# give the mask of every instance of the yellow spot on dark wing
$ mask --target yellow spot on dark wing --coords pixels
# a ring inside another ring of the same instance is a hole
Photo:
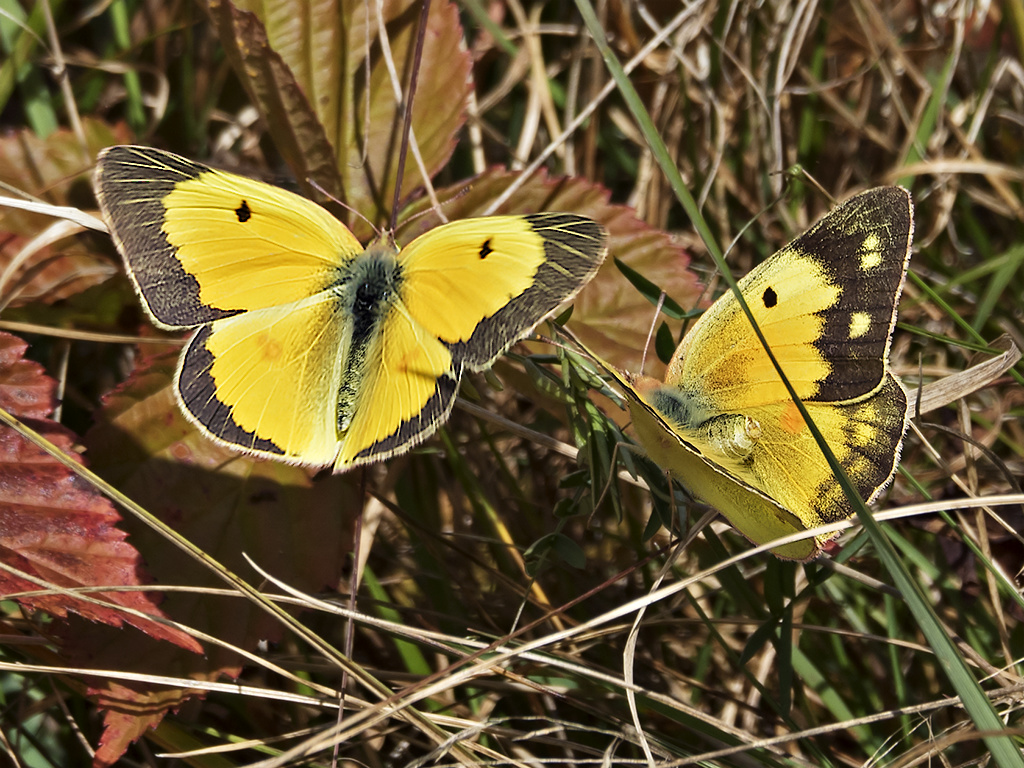
[[[879,424],[883,423],[884,416],[879,410],[876,404],[872,402],[861,405],[858,417],[858,421],[854,422],[853,427],[849,432],[849,444],[856,446],[867,446],[878,440],[880,429]]]
[[[863,271],[869,271],[879,266],[882,262],[883,257],[881,240],[876,233],[871,233],[865,237],[861,247],[861,262],[860,266]]]
[[[780,419],[780,426],[784,431],[794,435],[799,434],[805,427],[805,422],[795,403],[791,401],[785,408],[782,413]]]
[[[849,464],[845,468],[848,475],[854,478],[866,476],[870,476],[873,470],[870,462],[863,456],[859,456],[847,463]]]
[[[853,312],[850,317],[849,332],[849,339],[855,339],[860,338],[868,332],[871,326],[871,315],[867,312]]]

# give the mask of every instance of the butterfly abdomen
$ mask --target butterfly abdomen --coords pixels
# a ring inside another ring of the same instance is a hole
[[[358,403],[359,389],[365,378],[365,369],[369,360],[369,352],[375,345],[383,327],[382,320],[391,310],[398,298],[402,279],[401,267],[396,258],[398,250],[382,244],[376,247],[372,246],[355,260],[336,289],[343,311],[342,316],[348,317],[350,326],[347,353],[344,357],[338,394],[337,421],[340,433],[347,431]]]

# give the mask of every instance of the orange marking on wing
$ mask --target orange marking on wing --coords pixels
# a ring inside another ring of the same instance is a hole
[[[791,401],[785,408],[782,413],[780,419],[780,425],[783,430],[792,434],[796,435],[806,428],[806,424],[795,403]]]
[[[283,346],[279,339],[277,339],[273,333],[269,331],[263,331],[258,336],[262,359],[265,361],[274,361],[281,357],[283,350]]]

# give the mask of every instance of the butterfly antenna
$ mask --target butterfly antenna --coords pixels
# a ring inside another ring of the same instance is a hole
[[[418,80],[418,74],[420,69],[431,0],[423,0],[415,48],[413,55],[412,66],[408,91],[404,106],[405,110],[402,133],[402,137],[397,168],[394,198],[391,210],[390,229],[393,232],[397,224],[398,209],[401,192],[401,184],[404,174],[404,168],[409,145],[412,111]]]
[[[660,294],[652,320],[644,347],[640,370],[641,374],[645,369],[646,358],[654,333],[656,324],[665,302],[666,294],[663,290]]]
[[[819,193],[829,201],[832,206],[836,205],[836,200],[832,194],[827,191],[817,179],[804,168],[801,164],[797,163],[784,170],[778,171],[772,171],[770,175],[784,175],[786,182],[795,182],[802,179],[812,186],[817,189]],[[777,198],[776,203],[789,191],[783,190]]]
[[[438,216],[442,223],[448,223],[447,217],[443,214],[442,207],[468,194],[470,190],[469,187],[465,187],[453,195],[447,200],[437,206],[432,206],[411,216],[403,221],[403,226],[407,226],[412,223],[425,216],[432,214]]]
[[[307,178],[307,182],[316,190],[329,199],[358,217],[367,223],[379,238],[381,232],[377,226],[369,219],[359,211],[333,195],[324,188],[315,180],[311,178]]]

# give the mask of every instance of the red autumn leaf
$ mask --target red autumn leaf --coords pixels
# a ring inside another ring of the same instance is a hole
[[[6,426],[0,430],[0,559],[4,564],[23,573],[66,588],[102,586],[140,586],[145,584],[139,554],[125,539],[127,534],[115,527],[121,518],[110,502],[79,476]],[[28,345],[11,335],[0,333],[0,407],[21,419],[68,454],[74,455],[74,434],[45,417],[53,410],[55,382],[44,374],[40,365],[22,358]],[[194,639],[179,630],[122,612],[115,606],[123,606],[163,618],[151,595],[141,591],[101,592],[94,596],[114,605],[99,605],[57,593],[18,598],[21,603],[62,618],[70,611],[117,628],[128,622],[152,636],[200,653],[202,648]],[[0,593],[7,596],[41,590],[39,584],[6,570],[0,573]]]
[[[211,441],[183,416],[170,386],[177,351],[146,357],[123,385],[107,396],[96,425],[85,437],[91,462],[98,473],[222,564],[244,578],[259,580],[243,554],[296,588],[310,592],[337,586],[345,570],[352,539],[352,522],[363,501],[357,473],[311,479],[308,469],[247,457]],[[204,680],[238,676],[242,658],[220,646],[210,646],[202,657],[137,637],[132,643],[119,642],[106,627],[83,625],[75,629],[75,659],[85,666]],[[235,646],[255,652],[261,641],[282,639],[281,624],[243,598],[191,592],[170,594],[162,606],[170,617]],[[132,741],[195,692],[134,684],[98,686],[91,694],[104,706],[106,728],[95,764],[106,766],[118,758]],[[149,528],[126,519],[133,541],[146,554],[148,569],[160,583],[221,589],[225,584],[204,565],[191,560]]]

